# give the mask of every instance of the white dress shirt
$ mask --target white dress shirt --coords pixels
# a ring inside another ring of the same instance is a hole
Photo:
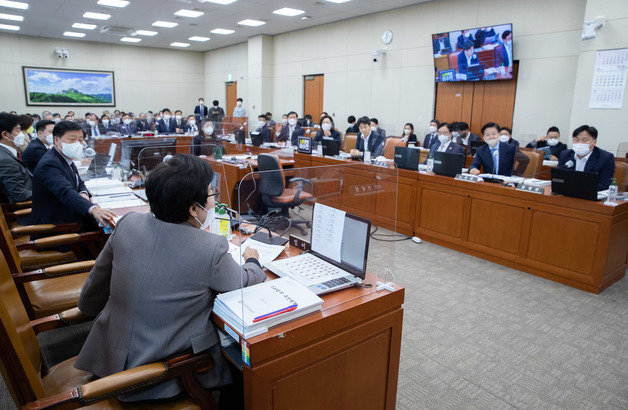
[[[12,155],[17,158],[17,149],[14,148],[5,144],[0,143],[0,146],[2,146],[11,152]]]
[[[576,160],[575,170],[578,171],[583,172],[585,168],[587,162],[591,155],[593,151],[591,149],[588,154],[581,158],[576,154],[574,154],[575,162]]]
[[[447,149],[451,142],[451,140],[449,140],[445,143],[443,143],[439,146],[438,150],[439,152],[443,152]]]

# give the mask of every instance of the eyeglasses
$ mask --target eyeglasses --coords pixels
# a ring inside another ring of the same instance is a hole
[[[216,188],[212,188],[212,193],[208,195],[208,198],[212,197],[216,197],[220,195],[220,193]]]

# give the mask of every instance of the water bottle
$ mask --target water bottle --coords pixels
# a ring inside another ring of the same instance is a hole
[[[432,153],[431,152],[428,154],[427,161],[427,170],[430,172],[432,172],[434,167],[434,157]]]
[[[321,156],[323,155],[323,149],[322,142],[320,142],[317,146],[317,154]]]
[[[370,151],[366,150],[365,149],[364,156],[364,162],[366,163],[370,163],[371,161],[371,155]]]
[[[613,178],[608,190],[608,195],[607,200],[604,202],[610,204],[616,204],[618,189],[615,178]]]
[[[122,172],[116,161],[113,166],[111,179],[114,180],[122,180]]]

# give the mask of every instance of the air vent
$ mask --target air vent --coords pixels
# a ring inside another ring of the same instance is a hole
[[[134,29],[126,27],[107,26],[103,26],[100,31],[101,33],[114,36],[118,36],[122,37],[132,35],[135,31]]]

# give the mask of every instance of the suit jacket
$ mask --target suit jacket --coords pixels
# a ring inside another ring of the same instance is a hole
[[[217,122],[221,122],[223,117],[225,116],[225,114],[223,108],[216,106],[218,107],[212,107],[209,111],[209,119],[215,123]]]
[[[173,119],[173,120],[175,131],[176,133],[176,129],[179,129],[183,131],[185,127],[187,124],[184,119],[179,120]]]
[[[191,125],[190,125],[186,122],[183,128],[183,130],[186,134],[188,133],[193,129]],[[199,129],[199,124],[195,125],[196,129],[194,133],[195,134],[197,134]]]
[[[136,127],[138,131],[152,131],[153,129],[153,123],[148,123],[148,121],[144,120],[145,121],[139,120],[138,119],[135,123]]]
[[[357,124],[355,124],[353,125],[348,127],[346,131],[346,133],[359,133],[359,128]]]
[[[440,53],[442,49],[440,43],[438,39],[434,39],[433,42],[433,53],[436,54]],[[444,37],[444,48],[449,48],[451,51],[451,46],[450,41],[448,37]]]
[[[494,37],[496,34],[493,28],[492,28],[487,32],[481,29],[476,32],[476,33],[474,37],[474,48],[481,48],[484,43],[486,38],[489,37]]]
[[[103,125],[105,124],[100,123],[100,127],[101,125],[104,132],[105,133],[110,132],[114,132],[116,131],[116,127],[111,120],[107,126]]]
[[[514,145],[501,142],[499,142],[499,155],[498,174],[505,176],[512,176],[514,164],[515,156],[517,149]],[[494,164],[489,144],[485,144],[477,148],[473,161],[469,168],[470,169],[474,168],[479,169],[482,167],[482,172],[492,174],[494,173]]]
[[[458,73],[462,74],[466,74],[467,72],[468,65],[467,58],[463,50],[458,55],[457,59],[458,63]],[[472,66],[479,65],[479,60],[477,55],[478,54],[474,52],[471,59],[471,64]]]
[[[300,136],[305,136],[305,130],[301,127],[296,124],[291,139],[290,136],[290,125],[284,125],[281,130],[279,136],[277,136],[276,141],[288,141],[289,138],[292,145],[295,146],[297,145],[299,135]]]
[[[175,133],[175,121],[172,117],[169,121],[168,119],[168,125],[162,117],[157,124],[156,127],[158,132],[161,134]]]
[[[606,190],[610,185],[615,172],[615,160],[613,154],[595,146],[586,163],[584,169],[585,172],[597,173],[599,175],[598,186],[598,190]],[[571,148],[562,152],[559,158],[558,167],[575,170],[576,165],[575,154]]]
[[[463,146],[451,141],[448,146],[445,150],[445,152],[459,154],[464,156],[465,154],[465,150]],[[441,145],[440,140],[439,142],[438,137],[430,147],[430,154],[434,154],[438,149]]]
[[[377,131],[376,132],[381,135],[383,139],[386,139],[386,132],[385,130],[378,127]]]
[[[468,36],[470,37],[465,37],[461,35],[457,38],[457,44],[456,42],[457,50],[462,50],[465,40],[469,40],[473,42],[474,40],[473,36],[471,35]]]
[[[2,202],[15,203],[25,201],[31,198],[33,188],[32,175],[25,165],[8,150],[4,147],[0,145],[0,195]]]
[[[341,143],[341,138],[340,134],[337,130],[333,129],[331,131],[330,129],[331,135],[327,138],[331,138],[339,143]],[[323,130],[319,130],[316,135],[314,139],[315,142],[319,142],[323,140],[324,136],[324,132]]]
[[[520,143],[516,140],[511,137],[508,141],[507,144],[510,144],[516,146],[514,147],[519,147],[520,145]]]
[[[269,129],[265,124],[263,127],[259,127],[254,131],[260,133],[263,142],[269,142],[270,138],[270,133]]]
[[[38,163],[43,156],[48,150],[48,147],[38,138],[36,138],[31,141],[26,149],[22,155],[22,160],[24,164],[28,169],[32,173],[35,169]]]
[[[417,134],[412,133],[408,138],[406,142],[406,147],[407,147],[411,144],[414,146],[420,146],[419,142],[418,144],[418,139],[416,135]]]
[[[562,152],[568,149],[567,145],[561,142],[554,146],[553,147],[548,145],[546,141],[538,141],[534,140],[526,145],[527,148],[534,148],[539,149],[550,146],[549,147],[549,153],[557,158],[560,158]]]
[[[84,130],[86,134],[86,137],[89,139],[93,138],[92,130],[91,126],[85,123],[84,125],[83,123]],[[94,126],[97,130],[98,131],[97,136],[103,135],[107,133],[107,132],[104,126],[100,123],[99,123]]]
[[[121,134],[124,135],[131,135],[136,134],[138,130],[136,124],[132,123],[130,124],[122,124],[118,125],[117,131]]]
[[[499,44],[495,49],[495,66],[498,67],[503,65],[503,66],[507,67],[511,65],[512,63],[509,58],[504,44]]]
[[[196,229],[187,223],[175,224],[162,221],[147,213],[131,213],[121,219],[99,256],[81,292],[78,307],[85,314],[96,319],[75,363],[75,367],[101,377],[189,351],[197,353],[209,350],[215,361],[213,369],[196,375],[197,380],[206,388],[221,386],[231,381],[229,366],[220,351],[219,336],[210,316],[216,293],[239,289],[243,285],[248,286],[263,282],[267,277],[255,260],[250,259],[240,267],[228,253],[227,238]],[[172,397],[183,391],[179,378],[145,390],[120,396],[123,401],[131,401]],[[186,246],[172,246],[173,240]]]
[[[429,133],[425,135],[423,143],[423,148],[430,148],[434,141],[438,141],[437,133]]]
[[[382,155],[384,150],[385,140],[378,132],[371,131],[369,138],[369,150],[371,153],[371,157],[375,158]],[[356,144],[355,149],[363,152],[365,151],[364,144],[365,139],[363,138],[363,134],[359,133],[356,140]]]
[[[205,118],[208,114],[208,107],[204,105],[203,106],[197,105],[194,109],[194,114],[197,118],[198,120],[199,118],[201,119]]]
[[[79,193],[88,191],[83,181],[67,162],[65,158],[55,148],[51,148],[41,159],[35,169],[33,179],[33,193],[31,223],[36,224],[53,224],[75,222],[79,223],[84,230],[94,225],[94,220],[89,214],[89,208],[94,205]]]

